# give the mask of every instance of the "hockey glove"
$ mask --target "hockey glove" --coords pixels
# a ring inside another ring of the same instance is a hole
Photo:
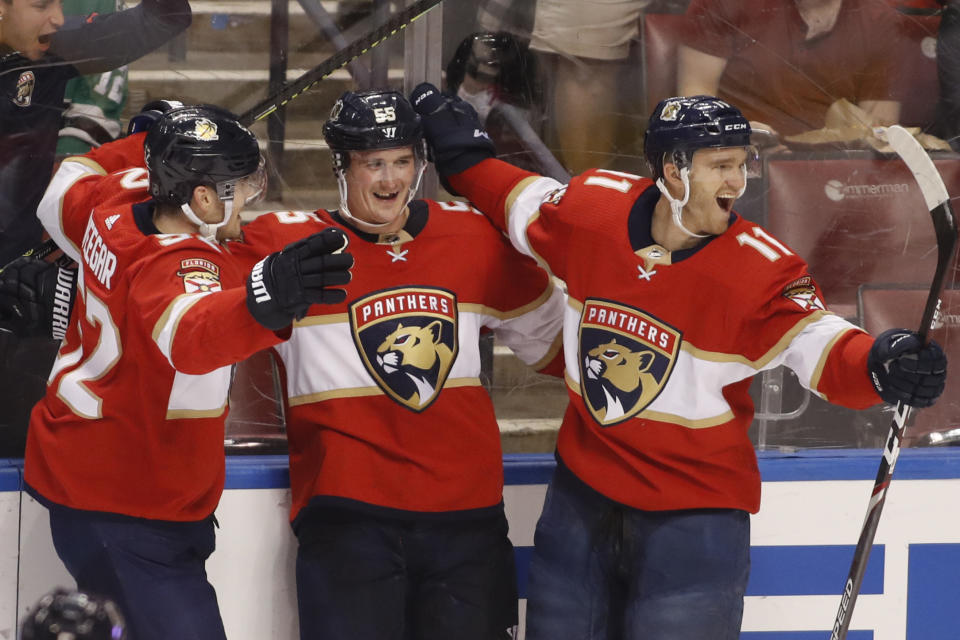
[[[422,83],[416,87],[411,95],[411,102],[422,119],[426,140],[431,150],[437,170],[441,178],[462,172],[484,160],[496,156],[495,146],[480,122],[478,115],[472,106],[458,97],[443,94],[431,83]]]
[[[132,135],[136,133],[149,130],[155,122],[156,122],[168,111],[175,108],[182,107],[184,103],[174,100],[168,100],[162,99],[152,101],[144,105],[139,113],[132,117],[128,124],[127,135]]]
[[[282,251],[271,254],[255,265],[247,281],[247,306],[251,314],[260,324],[269,329],[275,331],[290,325],[295,319],[303,319],[311,304],[334,304],[344,301],[347,291],[335,287],[346,285],[351,279],[352,255],[345,252],[348,242],[346,235],[338,229],[329,228],[288,245]]]
[[[871,380],[877,392],[884,401],[893,404],[900,402],[915,407],[927,407],[932,405],[943,392],[946,378],[947,359],[941,347],[933,340],[924,345],[916,333],[903,329],[889,329],[876,338],[868,356],[868,368]]]
[[[76,264],[64,256],[53,263],[30,256],[21,256],[0,270],[0,330],[10,332],[22,338],[31,337],[51,337],[58,340],[64,337],[75,297],[77,272]]]

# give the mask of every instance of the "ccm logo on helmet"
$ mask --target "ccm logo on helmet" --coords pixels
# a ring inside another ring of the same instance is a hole
[[[747,125],[744,123],[735,123],[733,124],[729,124],[724,126],[724,131],[737,130],[742,130],[747,128]]]

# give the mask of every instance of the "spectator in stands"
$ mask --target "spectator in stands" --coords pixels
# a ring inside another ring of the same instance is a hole
[[[937,107],[935,134],[948,141],[955,150],[960,150],[960,86],[960,0],[947,0],[943,8],[938,34],[936,54],[940,95]]]
[[[624,89],[633,84],[623,80],[630,44],[638,35],[638,24],[641,12],[652,0],[537,0],[530,48],[544,54],[546,71],[551,80],[550,97],[552,129],[562,162],[574,174],[589,168],[609,166],[617,147],[616,139],[621,120],[616,114],[626,110],[617,105],[625,99]]]
[[[78,75],[104,72],[120,67],[160,46],[190,25],[191,11],[188,0],[143,0],[137,7],[91,19],[73,28],[65,28],[60,1],[19,0],[0,0],[0,179],[0,267],[39,243],[43,233],[35,212],[52,174],[66,83]],[[29,411],[43,393],[56,345],[45,339],[20,340],[11,334],[0,332],[0,406],[0,457],[22,457]]]
[[[536,59],[523,39],[505,31],[497,32],[476,32],[468,36],[461,42],[446,68],[446,90],[473,105],[488,131],[497,143],[501,158],[513,164],[556,177],[549,167],[564,171],[536,133],[542,123],[542,88]]]
[[[747,3],[736,0],[693,0],[688,8],[686,28],[678,54],[678,95],[715,95],[740,107],[756,129],[765,129],[780,135],[790,135],[824,127],[825,114],[830,105],[842,97],[865,110],[872,120],[868,125],[886,125],[898,122],[900,106],[893,89],[896,61],[887,43],[897,36],[897,12],[886,4],[870,0],[762,0]]]
[[[127,100],[127,65],[98,74],[81,76],[68,81],[65,91],[65,110],[63,114],[57,147],[57,156],[79,155],[119,137],[121,130],[121,115]],[[112,13],[123,8],[123,0],[64,0],[63,7],[66,29],[100,15]]]

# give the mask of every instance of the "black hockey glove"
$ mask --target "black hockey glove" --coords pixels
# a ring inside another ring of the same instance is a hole
[[[345,252],[348,242],[346,235],[338,229],[330,228],[286,246],[282,251],[271,254],[256,264],[247,280],[247,307],[254,318],[264,327],[275,331],[290,325],[294,319],[302,319],[311,304],[335,304],[343,301],[346,296],[346,290],[332,287],[343,286],[350,282],[352,275],[350,270],[354,262],[352,255]]]
[[[174,100],[161,99],[152,101],[144,105],[139,113],[130,118],[128,125],[127,135],[132,135],[136,133],[149,130],[155,122],[156,122],[168,111],[175,108],[182,107],[184,103]]]
[[[924,345],[916,333],[905,329],[890,329],[877,336],[868,356],[868,368],[871,380],[877,392],[884,401],[893,404],[901,402],[914,407],[927,407],[932,405],[943,392],[946,378],[947,359],[941,347],[933,340]]]
[[[422,119],[426,139],[441,179],[461,172],[484,160],[496,156],[495,146],[484,129],[476,112],[472,106],[458,97],[443,94],[431,83],[420,83],[411,94],[411,102]]]
[[[64,337],[75,297],[77,272],[76,264],[65,256],[53,262],[29,256],[21,256],[0,270],[0,330],[10,332],[20,337],[51,337],[59,340]]]

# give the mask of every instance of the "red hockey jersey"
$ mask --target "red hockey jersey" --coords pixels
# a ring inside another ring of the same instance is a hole
[[[148,198],[146,171],[140,167],[100,176],[93,154],[87,161],[70,164],[92,170],[95,177],[78,176],[72,169],[56,175],[41,215],[50,233],[80,260],[78,293],[69,328],[50,375],[47,393],[32,412],[26,451],[25,481],[39,499],[73,508],[170,521],[195,521],[209,516],[217,505],[224,483],[223,435],[231,364],[279,341],[276,335],[257,324],[246,308],[245,277],[220,245],[191,234],[160,234],[152,224],[152,210],[147,203],[133,204]],[[136,148],[137,140],[117,147],[119,155]],[[90,202],[105,202],[91,212]]]
[[[312,307],[307,317],[295,324],[291,341],[277,346],[285,371],[293,519],[308,502],[345,505],[358,509],[455,515],[496,506],[501,501],[503,481],[500,436],[491,401],[480,382],[480,332],[490,329],[524,361],[536,368],[561,373],[560,336],[564,295],[530,258],[519,255],[482,215],[467,204],[413,201],[404,230],[378,236],[355,231],[334,214],[291,212],[263,215],[244,228],[244,243],[229,243],[230,251],[251,265],[261,256],[333,223],[347,231],[355,264],[345,303]]]
[[[760,476],[748,432],[754,409],[748,391],[752,375],[785,364],[795,371],[804,386],[833,402],[858,409],[880,402],[868,379],[866,358],[873,339],[853,325],[828,312],[804,261],[762,228],[733,214],[727,231],[696,248],[672,253],[652,240],[650,226],[659,191],[650,180],[619,172],[592,169],[564,185],[491,159],[451,178],[451,184],[490,216],[521,252],[536,257],[567,283],[569,299],[564,326],[565,374],[571,403],[560,430],[557,453],[582,481],[614,500],[639,509],[734,508],[757,512],[760,500]]]

